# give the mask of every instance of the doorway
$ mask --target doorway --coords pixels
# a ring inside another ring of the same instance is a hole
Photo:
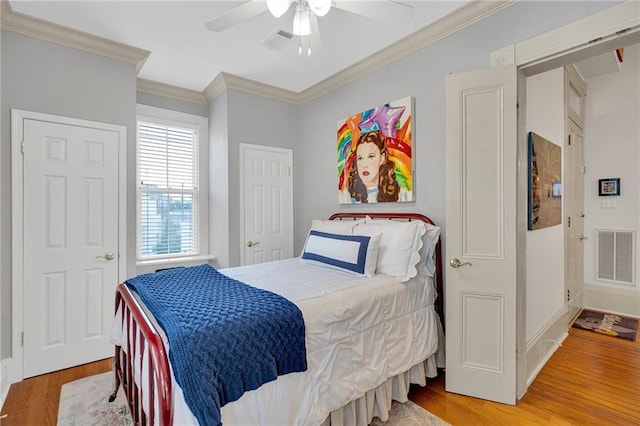
[[[637,42],[640,37],[640,28],[630,16],[637,16],[636,6],[631,3],[624,3],[582,20],[494,53],[491,57],[492,65],[515,65],[523,77],[531,76],[569,64],[582,58]],[[512,263],[516,292],[513,311],[496,303],[495,315],[483,317],[486,325],[491,322],[501,325],[513,320],[517,325],[513,328],[503,328],[494,340],[498,342],[511,342],[515,339],[515,345],[495,345],[499,350],[495,352],[477,352],[491,360],[515,360],[516,378],[509,377],[509,383],[500,384],[508,390],[514,390],[516,398],[520,398],[547,360],[567,334],[566,309],[548,320],[541,332],[537,333],[533,342],[527,342],[526,335],[526,240],[523,231],[510,236],[516,240],[518,259]],[[516,221],[518,230],[526,229],[527,206],[526,151],[522,149],[526,141],[524,122],[519,112],[517,139],[513,137],[507,142],[519,145],[516,172],[505,176],[506,180],[517,181],[516,209],[501,209],[507,216],[500,218],[500,224],[504,226]],[[473,389],[450,390],[459,393],[490,399],[480,382],[474,378],[475,370],[491,367],[497,363],[482,365],[465,362],[469,359],[463,356],[453,362],[447,359],[447,375],[454,369],[458,369],[458,383],[475,383]],[[447,350],[465,355],[470,343],[481,350],[481,345],[475,345],[471,335],[465,331],[465,325],[483,326],[464,314],[466,310],[460,309],[462,321],[455,324],[447,323]],[[460,301],[464,295],[455,291],[461,287],[456,284],[456,277],[465,275],[464,280],[471,281],[476,272],[483,273],[482,267],[475,269],[471,266],[463,270],[447,270],[447,304]],[[447,249],[462,246],[448,239],[455,237],[455,233],[447,233]],[[447,196],[447,211],[455,208],[456,196]],[[447,133],[457,126],[455,121],[450,123],[448,118]],[[564,278],[562,274],[560,281],[562,287],[559,293],[561,306]],[[505,104],[505,109],[518,108],[514,102]],[[449,157],[447,176],[447,194],[451,195],[449,189]],[[468,256],[461,261],[473,264],[474,260]],[[447,145],[462,143],[457,140],[448,140]],[[462,254],[451,252],[446,258],[452,258]],[[455,226],[463,226],[463,224],[447,219]],[[448,99],[461,95],[448,93]],[[522,106],[523,98],[517,101]],[[510,167],[502,171],[512,171]],[[559,246],[563,246],[561,236]],[[465,113],[469,110],[459,109]]]

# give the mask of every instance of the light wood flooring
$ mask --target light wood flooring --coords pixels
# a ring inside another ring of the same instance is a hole
[[[553,355],[515,406],[510,406],[444,392],[444,379],[440,377],[427,387],[411,389],[410,399],[453,425],[560,425],[640,426],[640,336],[634,342],[585,330],[570,328],[568,337]]]
[[[613,425],[640,425],[640,337],[635,342],[576,329],[570,329],[569,336],[541,371],[522,399],[514,407],[444,392],[444,377],[435,378],[426,388],[414,387],[410,395],[410,399],[453,425]],[[62,384],[111,369],[111,359],[100,361],[28,379],[12,385],[1,413],[8,416],[0,420],[2,426],[22,425],[34,425],[43,426],[56,424],[59,396]]]

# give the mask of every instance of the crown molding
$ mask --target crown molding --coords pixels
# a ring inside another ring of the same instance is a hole
[[[265,84],[224,72],[220,72],[212,81],[203,92],[206,99],[210,101],[228,89],[235,89],[246,92],[269,98],[295,104],[299,104],[299,94],[295,92],[283,89],[273,86]]]
[[[206,99],[210,101],[214,99],[223,93],[227,90],[227,86],[224,79],[224,73],[219,73],[209,84],[204,90],[203,93]]]
[[[207,104],[208,102],[206,96],[201,92],[180,87],[157,82],[145,79],[139,78],[137,80],[137,91],[153,95],[161,96],[194,103]]]
[[[136,65],[136,73],[140,70],[151,52],[141,49],[73,29],[13,11],[8,1],[0,0],[0,28],[17,33],[91,53]]]
[[[439,20],[393,44],[387,48],[368,57],[340,72],[303,91],[299,95],[299,103],[305,103],[358,79],[444,38],[501,10],[514,4],[515,0],[502,0],[500,1],[473,1],[462,6]]]
[[[219,73],[204,90],[200,92],[138,78],[137,91],[197,103],[207,103],[230,88],[294,104],[303,104],[358,79],[400,59],[514,4],[518,0],[480,1],[467,3],[441,19],[393,44],[389,47],[366,58],[352,66],[329,77],[304,91],[297,93],[224,72]],[[138,73],[150,53],[148,51],[72,29],[13,11],[7,0],[0,0],[0,28],[118,60],[135,64]]]
[[[393,44],[389,47],[366,58],[352,66],[331,76],[317,84],[299,93],[292,92],[226,73],[220,73],[209,85],[204,92],[206,98],[210,101],[229,88],[240,90],[295,104],[303,104],[358,79],[444,38],[497,12],[514,4],[518,0],[501,0],[499,1],[473,1],[462,6],[441,19]]]

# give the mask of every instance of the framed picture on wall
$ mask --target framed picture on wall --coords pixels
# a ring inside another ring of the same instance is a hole
[[[413,98],[409,96],[404,98],[367,109],[339,120],[337,124],[337,146],[338,200],[340,204],[377,203],[386,202],[414,202],[413,161]]]
[[[561,147],[533,132],[529,132],[528,139],[528,230],[535,230],[560,224],[562,216]]]
[[[605,178],[603,179],[599,179],[598,192],[599,196],[620,196],[620,178]]]

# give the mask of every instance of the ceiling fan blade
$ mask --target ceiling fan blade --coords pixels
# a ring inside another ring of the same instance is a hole
[[[383,22],[401,22],[409,20],[413,15],[413,7],[408,5],[389,0],[368,1],[346,0],[334,0],[333,6],[337,8],[377,20]]]
[[[221,14],[205,24],[208,29],[213,31],[220,32],[225,30],[230,27],[257,15],[267,10],[267,6],[265,0],[252,0]]]

